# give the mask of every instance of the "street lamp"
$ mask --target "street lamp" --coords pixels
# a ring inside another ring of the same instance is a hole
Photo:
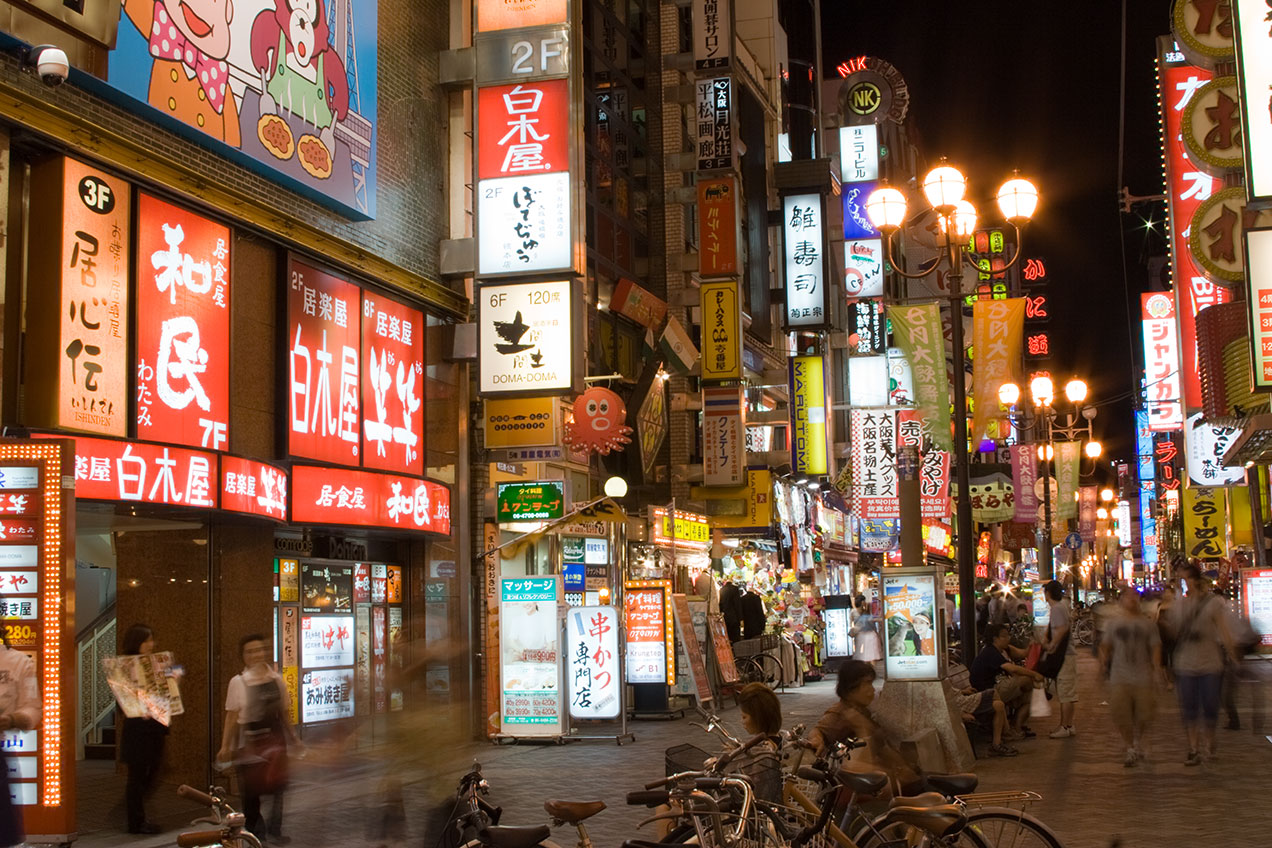
[[[950,307],[954,363],[953,397],[954,407],[954,443],[957,462],[956,474],[959,493],[957,508],[958,559],[961,617],[961,637],[965,652],[974,650],[976,640],[974,608],[975,600],[974,530],[971,510],[966,390],[965,381],[966,354],[961,310],[963,271],[965,262],[977,269],[969,240],[975,229],[977,216],[975,206],[963,198],[968,187],[961,171],[943,161],[921,180],[923,194],[939,218],[951,293],[937,299],[947,301]],[[893,254],[893,237],[906,221],[907,203],[905,195],[895,188],[884,186],[871,193],[866,202],[867,217],[883,237],[887,262],[895,273],[906,279],[919,279],[935,273],[941,264],[940,260],[925,272],[916,274],[902,271]],[[1027,223],[1036,210],[1039,196],[1036,186],[1014,174],[998,189],[997,198],[1002,214],[1016,233],[1016,254],[1006,266],[995,270],[999,274],[1005,273],[1018,264],[1022,255],[1021,227]]]

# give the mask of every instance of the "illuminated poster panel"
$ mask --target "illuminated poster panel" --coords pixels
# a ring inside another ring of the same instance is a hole
[[[229,443],[231,234],[230,228],[142,193],[138,201],[137,260],[136,434],[139,438],[218,450],[226,449]]]
[[[566,618],[567,650],[568,661],[567,678],[570,717],[578,719],[604,719],[617,717],[622,706],[621,689],[623,683],[619,662],[621,655],[618,638],[620,628],[616,609],[611,606],[571,607]]]
[[[1272,229],[1246,231],[1246,261],[1249,311],[1251,318],[1251,342],[1254,388],[1262,390],[1272,390]]]
[[[940,626],[936,610],[937,592],[943,590],[943,576],[939,582],[935,569],[886,569],[881,577],[886,675],[888,679],[909,680],[936,680],[941,678],[941,661],[944,645],[944,627]]]
[[[1269,95],[1272,91],[1272,24],[1267,17],[1272,11],[1264,0],[1233,0],[1231,5],[1236,21],[1236,40],[1241,98],[1246,107],[1240,110],[1244,126],[1243,146],[1246,159],[1247,190],[1251,203],[1272,201],[1272,108],[1267,107]]]
[[[826,246],[823,222],[823,204],[821,195],[816,193],[783,196],[783,244],[786,300],[786,327],[810,328],[825,326],[828,319],[828,294],[825,276],[826,264],[825,260]]]
[[[628,683],[676,684],[671,583],[667,580],[645,580],[624,582],[624,609],[627,655],[626,670]]]
[[[561,728],[560,655],[560,628],[556,614],[561,591],[559,575],[542,577],[502,578],[499,584],[499,635],[501,704],[500,709],[502,726],[511,736],[551,736],[557,734]]]
[[[365,467],[418,475],[424,473],[424,319],[422,313],[405,305],[369,292],[364,292],[362,302],[362,459]]]

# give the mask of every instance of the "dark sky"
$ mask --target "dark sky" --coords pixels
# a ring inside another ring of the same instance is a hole
[[[1146,253],[1164,250],[1159,238],[1147,237],[1143,220],[1164,218],[1164,203],[1142,203],[1123,216],[1117,197],[1122,184],[1134,195],[1153,195],[1163,191],[1154,70],[1155,36],[1169,32],[1170,0],[1136,0],[1128,3],[1126,115],[1124,175],[1119,183],[1119,95],[1122,35],[1122,3],[982,0],[890,0],[870,3],[859,0],[822,0],[824,61],[829,76],[840,61],[865,54],[892,62],[907,81],[911,98],[909,121],[917,129],[928,168],[945,155],[969,177],[970,198],[986,220],[999,220],[994,193],[1015,167],[1036,182],[1043,198],[1037,216],[1025,234],[1026,254],[1047,258],[1053,307],[1053,375],[1059,385],[1073,375],[1089,380],[1098,409],[1097,436],[1106,444],[1106,457],[1133,460],[1133,350],[1139,350],[1139,291],[1147,289]],[[1128,282],[1136,319],[1127,331]],[[1123,269],[1122,226],[1125,230],[1126,273]]]

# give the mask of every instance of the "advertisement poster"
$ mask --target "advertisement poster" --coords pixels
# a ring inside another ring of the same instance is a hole
[[[399,679],[399,674],[405,663],[406,640],[401,607],[391,607],[387,609],[388,623],[389,666],[394,672],[389,676],[394,680]],[[402,709],[404,704],[402,689],[391,685],[389,695],[389,710],[398,711]]]
[[[617,717],[621,708],[620,690],[623,685],[618,666],[620,659],[618,640],[619,628],[616,609],[611,606],[588,606],[573,608],[568,612],[566,622],[568,663],[567,678],[570,717],[577,719],[608,719]]]
[[[385,712],[387,708],[387,632],[386,611],[383,606],[371,606],[372,628],[371,640],[372,646],[372,674],[373,708],[375,713]]]
[[[936,605],[938,587],[943,585],[933,570],[896,570],[886,569],[882,576],[886,674],[887,679],[928,680],[941,679],[939,657],[942,646],[937,624]]]
[[[348,613],[352,611],[353,575],[353,565],[337,565],[315,562],[303,562],[301,568],[302,608],[304,613]]]
[[[1244,612],[1254,631],[1259,637],[1258,649],[1260,653],[1272,653],[1272,569],[1245,569],[1241,573],[1243,583],[1242,590]]]
[[[301,717],[305,724],[353,717],[355,713],[354,706],[355,701],[353,692],[354,676],[353,669],[342,668],[307,671],[301,677]]]
[[[847,657],[851,655],[851,641],[849,637],[849,623],[848,618],[849,610],[845,608],[827,608],[824,612],[826,631],[826,656],[831,657]]]
[[[500,641],[502,704],[501,715],[503,731],[515,736],[554,735],[560,731],[561,722],[559,621],[557,611],[560,588],[558,576],[502,578],[500,582]]]
[[[324,668],[354,665],[354,620],[352,616],[303,616],[301,624],[301,648],[302,666],[306,668]]]
[[[629,581],[624,584],[626,641],[627,651],[627,679],[629,683],[664,683],[669,686],[675,686],[674,658],[671,648],[672,635],[670,581],[662,580]]]
[[[370,607],[366,604],[359,604],[356,608],[356,627],[355,676],[357,715],[368,715],[371,702],[371,635]]]
[[[103,658],[103,666],[109,686],[125,716],[129,718],[150,718],[167,727],[172,717],[183,714],[184,710],[177,677],[171,675],[173,660],[171,652],[160,652],[151,654],[120,656]]]

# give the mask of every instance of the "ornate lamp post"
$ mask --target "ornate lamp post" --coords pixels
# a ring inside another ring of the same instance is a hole
[[[954,365],[953,395],[956,478],[959,489],[956,526],[958,538],[958,570],[960,586],[961,637],[965,652],[969,657],[975,652],[976,640],[974,606],[974,556],[975,540],[969,494],[969,472],[970,452],[968,444],[965,374],[966,354],[960,302],[965,295],[962,290],[963,266],[967,263],[980,270],[968,257],[974,257],[968,243],[975,230],[977,215],[975,207],[964,199],[966,180],[962,172],[943,161],[922,180],[923,193],[938,217],[944,238],[944,262],[948,268],[950,294],[936,299],[948,301],[951,312]],[[894,272],[907,279],[919,279],[933,274],[941,265],[940,260],[924,273],[912,274],[901,270],[893,255],[893,237],[907,220],[907,202],[904,194],[896,188],[885,186],[873,191],[866,203],[867,216],[883,236],[887,260]],[[996,197],[1003,216],[1016,232],[1017,251],[1011,261],[995,273],[1005,273],[1018,263],[1022,254],[1021,227],[1034,215],[1039,198],[1036,186],[1015,175],[1000,187]]]

